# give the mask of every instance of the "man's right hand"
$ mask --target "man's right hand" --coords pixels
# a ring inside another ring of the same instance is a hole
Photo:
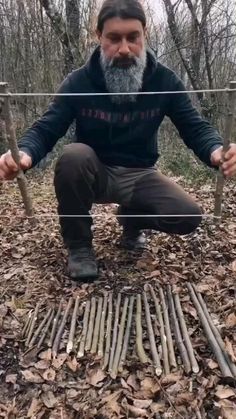
[[[8,151],[8,152],[0,156],[0,180],[13,180],[17,175],[20,169],[24,170],[29,169],[31,168],[32,164],[32,159],[27,153],[20,151],[20,166],[18,167],[13,158],[10,151]]]

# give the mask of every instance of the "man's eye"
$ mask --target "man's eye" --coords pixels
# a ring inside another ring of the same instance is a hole
[[[116,37],[111,37],[109,38],[112,43],[118,43],[120,40],[120,38]]]
[[[128,42],[132,42],[130,43],[135,42],[136,42],[138,38],[138,36],[137,35],[133,35],[129,37],[128,36],[128,40],[127,38]]]

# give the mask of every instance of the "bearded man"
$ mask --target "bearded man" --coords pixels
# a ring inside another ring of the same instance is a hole
[[[92,220],[89,214],[93,203],[119,203],[119,221],[123,226],[121,244],[128,249],[138,249],[144,247],[145,237],[142,230],[150,229],[172,234],[188,234],[195,230],[201,221],[201,212],[199,207],[183,189],[161,173],[155,165],[158,158],[157,131],[165,116],[168,116],[177,128],[185,144],[204,162],[209,166],[220,166],[222,159],[222,139],[214,128],[198,114],[186,93],[160,94],[145,95],[135,93],[150,92],[184,91],[184,86],[174,72],[157,61],[152,53],[145,45],[146,21],[145,12],[138,0],[105,0],[98,15],[97,30],[99,45],[84,66],[68,75],[59,89],[59,93],[81,93],[86,95],[76,96],[56,96],[50,105],[48,110],[25,134],[19,143],[21,154],[21,168],[27,170],[40,161],[54,146],[60,137],[64,136],[71,123],[76,120],[76,129],[74,142],[66,146],[56,165],[54,181],[63,240],[68,250],[68,268],[71,278],[78,280],[86,280],[97,277],[98,269],[92,243]],[[18,169],[9,152],[0,157],[0,179],[13,179],[16,175]],[[236,171],[236,145],[231,145],[222,168],[225,176],[233,176]]]

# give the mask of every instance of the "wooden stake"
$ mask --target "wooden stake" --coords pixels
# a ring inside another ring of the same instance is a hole
[[[236,91],[231,91],[236,88],[236,81],[231,81],[229,86],[228,95],[228,110],[226,118],[225,129],[223,144],[223,162],[224,160],[224,155],[228,150],[230,145],[232,132],[233,130],[235,114],[236,100]],[[215,221],[219,225],[222,212],[223,191],[225,179],[222,170],[219,169],[216,186],[215,197],[215,206],[214,211]]]
[[[92,297],[91,302],[90,316],[89,321],[88,330],[86,338],[85,347],[85,351],[90,351],[92,343],[92,340],[94,328],[94,323],[96,311],[96,301],[95,297]]]
[[[53,343],[56,333],[57,326],[58,324],[62,309],[62,298],[61,301],[60,301],[56,316],[55,317],[53,320],[53,324],[50,337],[49,339],[49,343],[48,344],[49,348],[52,347]]]
[[[109,357],[111,341],[111,337],[112,319],[113,310],[112,297],[112,292],[109,292],[108,309],[107,325],[106,334],[105,354],[104,359],[103,368],[104,370],[107,366],[109,361]]]
[[[37,348],[40,348],[42,345],[46,336],[50,326],[53,320],[54,316],[54,309],[53,309],[47,323],[43,332],[39,341],[37,345]]]
[[[71,325],[69,335],[67,346],[67,348],[66,350],[69,355],[73,349],[74,338],[76,326],[77,316],[79,304],[79,298],[77,295],[75,302],[73,313],[71,321]]]
[[[190,363],[191,361],[192,370],[195,374],[199,372],[199,366],[195,357],[194,352],[187,328],[182,309],[179,297],[179,294],[174,294],[174,298],[175,306],[179,321],[181,330],[182,332],[183,339],[186,346],[189,357]]]
[[[25,337],[26,334],[28,329],[29,329],[29,325],[31,321],[33,313],[33,309],[32,311],[31,309],[27,315],[27,319],[24,326],[22,333],[22,337]]]
[[[192,300],[194,304],[198,314],[201,323],[204,330],[209,343],[211,347],[213,353],[214,353],[222,373],[223,377],[233,379],[233,376],[231,372],[223,354],[219,346],[218,342],[217,342],[209,324],[200,303],[191,284],[187,282],[187,287],[189,291]]]
[[[26,343],[25,343],[28,348],[29,344],[29,343],[31,339],[33,332],[35,324],[37,320],[39,308],[40,307],[40,303],[37,303],[36,306],[35,310],[32,317],[32,322],[31,322],[29,331],[27,336]]]
[[[151,349],[151,350],[153,361],[155,368],[156,375],[159,376],[162,374],[162,370],[159,357],[156,346],[154,332],[153,330],[151,318],[149,306],[145,290],[142,294],[144,303],[146,318],[148,332]]]
[[[119,362],[121,352],[122,348],[123,339],[125,324],[126,320],[127,310],[129,299],[128,297],[125,297],[125,299],[122,310],[122,314],[120,323],[119,328],[119,332],[117,342],[116,349],[113,362],[112,369],[110,374],[113,379],[115,379],[117,375]]]
[[[64,314],[60,325],[54,340],[52,348],[52,354],[53,358],[56,358],[58,351],[61,337],[63,333],[69,313],[73,303],[73,299],[74,298],[70,297]]]
[[[9,143],[9,147],[13,158],[17,165],[20,166],[20,155],[17,143],[16,135],[14,127],[13,120],[10,103],[10,94],[7,89],[8,83],[0,83],[0,97],[2,92],[4,94],[9,94],[9,96],[5,96],[4,98],[3,115],[5,119],[7,139]],[[28,191],[27,182],[24,174],[22,170],[20,169],[17,176],[17,180],[18,184],[22,197],[27,217],[33,217],[33,208],[31,199]]]
[[[134,300],[135,298],[133,294],[130,298],[129,306],[129,310],[126,328],[126,332],[125,333],[123,346],[119,362],[118,370],[121,371],[123,370],[123,365],[125,361],[127,353],[129,341],[131,327],[132,321],[133,312]]]
[[[150,361],[144,350],[142,336],[143,336],[142,329],[142,305],[141,296],[139,293],[136,298],[136,348],[137,354],[139,358],[142,363],[146,363],[150,362]]]
[[[100,331],[98,349],[98,356],[102,357],[104,352],[104,348],[102,347],[104,346],[105,322],[106,313],[107,309],[108,297],[107,293],[105,293],[104,298],[103,306],[102,311],[100,327]]]
[[[170,365],[174,368],[177,368],[176,358],[175,355],[173,342],[170,324],[169,315],[168,309],[166,303],[166,299],[162,288],[160,287],[159,286],[159,291],[162,308],[163,316],[164,318],[165,328],[167,339],[168,352]]]
[[[81,338],[78,352],[77,357],[80,358],[84,356],[85,344],[86,337],[88,328],[88,324],[90,308],[90,303],[89,299],[86,303],[84,315],[83,320],[83,326]]]
[[[36,341],[36,340],[40,334],[40,333],[47,322],[47,321],[51,314],[52,310],[52,308],[50,308],[48,312],[46,314],[36,330],[34,334],[29,343],[29,348],[33,347],[33,346]]]
[[[93,336],[92,344],[91,349],[91,353],[95,354],[97,351],[98,340],[99,334],[100,326],[102,311],[103,301],[103,297],[99,297],[97,309],[97,313],[96,315],[94,331]]]
[[[169,303],[170,314],[172,321],[173,326],[176,340],[176,344],[183,362],[184,368],[186,373],[189,374],[191,370],[191,367],[189,358],[187,350],[183,342],[182,336],[180,330],[178,320],[175,309],[172,293],[171,287],[170,284],[167,288],[168,301]]]
[[[113,364],[113,361],[116,344],[117,338],[117,332],[119,320],[119,315],[121,299],[121,293],[119,293],[117,298],[116,305],[115,317],[113,329],[112,344],[111,350],[110,352],[109,367],[109,371],[111,372]]]
[[[162,313],[160,307],[160,305],[153,288],[150,284],[149,289],[151,293],[155,306],[157,316],[160,327],[160,335],[162,347],[163,355],[163,357],[164,371],[166,375],[170,373],[170,369],[168,357],[168,353],[167,340],[165,332],[164,323]]]

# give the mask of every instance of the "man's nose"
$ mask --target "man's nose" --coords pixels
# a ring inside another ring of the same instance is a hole
[[[130,53],[129,46],[127,40],[123,39],[120,45],[119,50],[119,54],[122,55],[128,55]]]

